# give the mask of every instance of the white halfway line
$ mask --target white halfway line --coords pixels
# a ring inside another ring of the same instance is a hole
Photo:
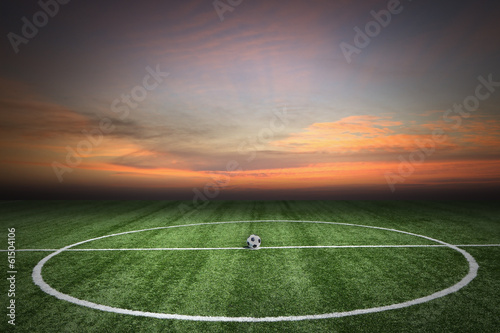
[[[101,251],[186,251],[209,250],[249,250],[249,248],[243,247],[220,247],[216,248],[210,247],[212,248],[88,248],[76,249],[72,248],[64,250],[69,252]],[[261,247],[258,249],[297,249],[320,248],[410,248],[443,247],[447,247],[449,246],[436,244],[428,245],[414,245],[409,244],[405,245],[341,245],[321,246],[323,245],[315,246],[285,246],[265,247]],[[461,245],[453,245],[457,247],[500,247],[500,244],[463,244]],[[57,251],[60,249],[16,249],[15,252],[52,252]],[[0,252],[7,252],[8,250],[1,249]]]

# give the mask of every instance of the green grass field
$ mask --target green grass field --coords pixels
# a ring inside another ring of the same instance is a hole
[[[15,297],[8,297],[10,282],[4,278],[1,287],[2,318],[0,332],[343,332],[500,332],[500,206],[498,202],[298,201],[216,201],[186,214],[179,209],[180,201],[19,201],[0,203],[2,264],[3,276],[8,278],[8,228],[15,228],[15,246],[17,250],[15,257]],[[146,313],[182,315],[194,320],[167,319],[110,312],[69,302],[46,293],[35,283],[32,276],[35,266],[57,249],[95,238],[99,239],[73,246],[49,259],[40,271],[46,284],[60,293],[79,300],[141,314]],[[385,308],[425,297],[459,284],[469,272],[470,262],[459,251],[429,239],[384,229],[394,229],[435,239],[454,245],[470,254],[479,266],[476,277],[455,292],[414,305],[397,309],[347,316],[345,312],[363,309]],[[262,239],[262,248],[257,250],[244,249],[249,234],[258,234]],[[15,299],[15,326],[8,323],[9,301]],[[244,318],[245,322],[203,321],[210,317]],[[315,319],[310,316],[344,312],[342,317]],[[286,317],[286,321],[257,322],[262,319]],[[296,221],[324,221],[344,224],[309,223]],[[108,235],[139,230],[143,231],[101,238]]]

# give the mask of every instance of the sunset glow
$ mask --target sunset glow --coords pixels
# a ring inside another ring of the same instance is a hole
[[[500,73],[498,69],[499,3],[487,0],[482,8],[471,2],[401,1],[401,11],[347,62],[340,43],[355,44],[355,26],[363,27],[373,18],[369,12],[387,9],[387,2],[273,1],[246,1],[223,14],[223,20],[210,1],[148,1],[125,6],[114,0],[105,4],[72,2],[60,7],[58,13],[27,42],[15,44],[7,37],[1,43],[0,98],[1,142],[0,178],[7,195],[47,197],[92,197],[92,190],[109,191],[109,197],[138,197],[150,191],[152,197],[190,199],[197,193],[215,193],[214,198],[236,198],[246,192],[255,198],[273,191],[275,199],[286,198],[291,193],[327,199],[346,189],[373,197],[397,198],[416,189],[424,191],[500,189]],[[10,12],[1,11],[4,30],[22,36],[23,16],[30,18],[41,8],[35,3],[14,5]]]

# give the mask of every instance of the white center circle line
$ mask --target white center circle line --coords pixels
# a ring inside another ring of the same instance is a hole
[[[474,258],[466,251],[443,241],[426,236],[399,230],[379,227],[336,222],[312,221],[282,220],[259,220],[257,221],[240,221],[214,222],[169,226],[144,229],[112,234],[94,238],[72,244],[62,248],[50,254],[44,258],[34,267],[32,276],[34,283],[40,287],[42,291],[59,299],[90,308],[103,311],[136,316],[150,317],[161,319],[171,319],[197,321],[208,321],[215,322],[219,321],[228,322],[267,322],[290,321],[336,318],[398,309],[427,302],[450,294],[456,292],[466,286],[476,277],[479,266]],[[147,231],[182,227],[237,223],[263,223],[261,222],[300,223],[308,223],[342,225],[375,229],[396,232],[429,240],[440,244],[450,248],[462,254],[469,264],[469,272],[457,283],[452,286],[429,295],[408,301],[389,305],[348,311],[327,313],[312,315],[286,316],[270,317],[237,317],[215,316],[200,316],[162,313],[139,311],[113,307],[79,299],[61,292],[53,288],[43,280],[42,273],[42,269],[46,262],[55,256],[76,246],[93,241],[106,238],[128,234]]]

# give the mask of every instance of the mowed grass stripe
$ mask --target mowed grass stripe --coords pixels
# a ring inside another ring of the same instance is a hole
[[[195,256],[184,253],[175,254],[151,252],[144,254],[136,252],[116,253],[107,253],[97,256],[87,252],[82,256],[73,256],[69,253],[63,253],[52,259],[54,263],[43,268],[44,279],[55,288],[60,291],[81,299],[85,299],[96,303],[138,310],[148,307],[158,311],[169,310],[176,306],[176,299],[167,302],[167,297],[179,281],[188,280],[206,263],[207,253],[199,253]]]
[[[214,315],[227,315],[231,312],[233,308],[239,308],[244,300],[240,298],[243,285],[241,287],[236,281],[237,276],[245,273],[241,253],[227,254],[229,253],[210,253],[205,258],[205,263],[194,275],[190,285],[185,285],[183,291],[185,294],[181,301],[182,308],[176,310],[184,314],[213,316]]]
[[[467,270],[467,266],[460,254],[456,255],[449,249],[439,248],[438,252],[430,252],[425,249],[419,249],[415,248],[398,251],[391,249],[380,249],[380,251],[360,251],[356,249],[345,249],[341,251],[319,250],[318,252],[304,251],[299,252],[303,257],[303,261],[308,263],[308,269],[317,286],[321,286],[323,295],[328,295],[329,307],[339,311],[347,311],[359,308],[371,307],[375,304],[380,305],[388,305],[428,295],[458,282]]]
[[[300,260],[300,254],[296,251],[270,250],[262,251],[250,251],[248,255],[253,260],[249,264],[250,270],[256,271],[254,275],[250,273],[246,283],[254,287],[254,292],[249,297],[257,299],[255,303],[249,310],[253,316],[261,317],[268,316],[284,316],[308,313],[316,308],[316,303],[321,301],[321,296],[312,283],[305,268],[306,263]],[[265,246],[269,245],[284,244],[295,241],[306,242],[302,225],[305,223],[253,223],[252,226],[262,238]],[[309,238],[310,244],[314,244],[318,239]],[[265,239],[270,239],[266,244]],[[304,309],[305,304],[309,309]],[[258,287],[260,284],[263,288]]]
[[[28,218],[18,217],[15,211],[3,216],[6,226],[15,226],[17,234],[22,236],[23,247],[30,247],[34,248],[41,247],[49,241],[54,247],[60,247],[99,235],[104,235],[117,232],[143,228],[149,226],[167,225],[171,222],[165,216],[165,211],[175,203],[171,202],[131,202],[124,206],[123,202],[85,202],[49,202],[47,209],[42,205],[28,204],[27,210],[34,209]]]

